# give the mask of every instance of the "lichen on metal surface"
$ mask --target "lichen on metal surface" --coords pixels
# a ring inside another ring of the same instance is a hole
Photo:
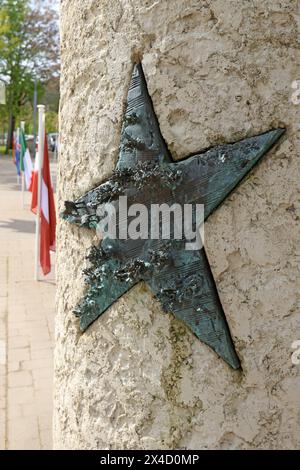
[[[116,169],[108,180],[91,190],[74,202],[67,201],[62,216],[67,221],[93,229],[97,228],[100,218],[96,209],[105,202],[114,202],[118,211],[118,196],[127,196],[128,204],[141,203],[148,207],[152,204],[198,204],[204,204],[204,215],[205,219],[215,210],[242,179],[281,136],[285,129],[277,129],[231,144],[219,145],[178,162],[173,160],[161,134],[146,83],[141,64],[134,66],[121,133],[119,158]],[[84,272],[87,292],[75,309],[75,313],[80,319],[80,327],[83,331],[120,297],[138,282],[144,280],[150,287],[165,312],[172,313],[189,327],[199,339],[208,345],[233,368],[240,368],[240,362],[235,350],[217,290],[204,248],[197,251],[185,250],[185,240],[152,240],[150,235],[148,239],[116,239],[104,238],[98,247],[92,247],[88,256],[89,266]]]

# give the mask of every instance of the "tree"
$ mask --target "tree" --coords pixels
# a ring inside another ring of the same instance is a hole
[[[32,99],[34,87],[34,78],[38,78],[40,93],[43,85],[52,77],[58,76],[59,70],[59,43],[57,13],[53,8],[44,2],[36,1],[34,5],[28,0],[1,0],[0,7],[0,78],[5,81],[7,92],[7,105],[9,113],[7,148],[12,148],[12,138],[16,119],[20,112],[20,108]]]

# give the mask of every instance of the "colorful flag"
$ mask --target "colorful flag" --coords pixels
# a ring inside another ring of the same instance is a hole
[[[15,163],[17,171],[17,175],[20,176],[21,173],[20,168],[20,155],[21,151],[20,138],[20,133],[18,128],[16,132],[15,149]]]
[[[20,171],[24,172],[24,157],[26,149],[26,143],[24,134],[22,129],[20,129],[19,141],[20,143]]]
[[[55,251],[56,216],[55,212],[54,195],[51,180],[49,160],[48,149],[48,144],[46,134],[45,136],[44,153],[41,183],[41,216],[40,223],[41,221],[40,240],[40,263],[44,275],[48,274],[51,270],[50,250]],[[33,181],[31,210],[35,213],[37,212],[38,190],[38,177],[36,176]]]
[[[16,142],[16,133],[14,130],[13,134],[12,145],[12,156],[14,164],[16,164],[15,154]]]
[[[35,157],[34,168],[32,174],[31,181],[29,189],[31,192],[36,194],[37,196],[37,187],[38,181],[37,183],[38,175],[38,150],[36,149]],[[31,209],[34,213],[33,207],[38,203],[35,201],[33,201],[33,195],[32,198],[32,202]]]
[[[21,147],[20,158],[20,169],[23,173],[24,171],[24,176],[26,188],[28,190],[30,190],[32,178],[33,176],[33,168],[29,150],[26,145],[25,135],[24,134],[23,130],[21,130],[20,135],[20,143]]]

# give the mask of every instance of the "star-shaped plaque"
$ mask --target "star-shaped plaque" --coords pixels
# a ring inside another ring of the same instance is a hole
[[[70,222],[93,229],[100,225],[101,215],[99,208],[108,202],[116,207],[119,237],[115,238],[108,236],[102,239],[98,246],[93,246],[88,256],[89,266],[84,272],[88,287],[84,297],[75,309],[75,313],[80,319],[80,327],[83,331],[102,314],[120,297],[141,280],[145,281],[166,312],[172,313],[189,327],[199,339],[209,346],[232,367],[236,369],[240,367],[240,362],[235,350],[211,270],[203,247],[197,250],[187,250],[186,239],[151,239],[151,222],[147,227],[144,237],[133,239],[124,235],[124,228],[129,222],[120,209],[119,197],[127,196],[127,206],[138,203],[149,209],[154,205],[178,203],[181,207],[187,204],[204,204],[204,220],[215,210],[258,161],[273,145],[283,133],[285,129],[277,129],[231,144],[219,145],[179,161],[174,161],[161,134],[146,83],[141,64],[134,65],[121,134],[119,157],[116,169],[108,180],[88,192],[74,202],[67,201],[61,217]]]

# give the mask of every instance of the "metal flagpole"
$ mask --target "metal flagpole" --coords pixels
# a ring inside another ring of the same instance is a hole
[[[22,209],[24,209],[24,196],[25,182],[25,178],[24,171],[21,170],[21,176],[22,194],[22,199],[21,197],[22,203]],[[25,121],[21,121],[21,130],[23,131],[24,139],[25,137]],[[24,158],[23,160],[23,166],[24,164]],[[21,156],[21,153],[20,154]]]
[[[36,124],[37,106],[37,79],[35,76],[34,85],[34,92],[33,111],[33,131],[34,135],[33,152],[33,158],[35,161],[36,149]]]
[[[39,105],[38,108],[38,152],[36,157],[38,158],[38,192],[37,203],[36,226],[35,253],[35,280],[38,281],[39,279],[39,265],[40,243],[40,224],[41,202],[41,194],[42,176],[43,160],[44,150],[45,128],[45,105]]]

